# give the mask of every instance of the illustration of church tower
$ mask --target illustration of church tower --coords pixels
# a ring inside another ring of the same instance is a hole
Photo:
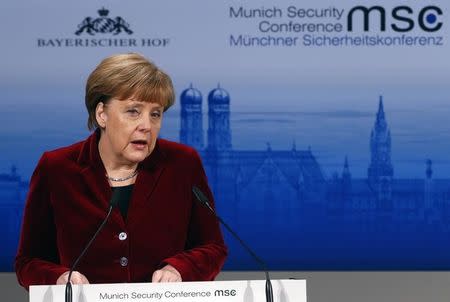
[[[392,209],[392,191],[393,169],[391,161],[391,138],[390,131],[387,125],[383,105],[383,99],[381,95],[379,101],[379,106],[374,127],[371,134],[370,149],[371,147],[371,162],[368,171],[368,178],[370,186],[376,195],[378,209]]]
[[[193,147],[198,150],[204,149],[203,125],[202,116],[202,96],[201,92],[197,89],[193,88],[192,83],[189,88],[183,91],[180,97],[181,110],[180,141],[181,143],[186,144]]]
[[[350,202],[352,198],[352,179],[349,167],[347,155],[345,158],[344,166],[342,174],[342,184],[341,182],[342,188],[341,186],[342,192],[342,201],[346,203]]]
[[[228,92],[223,89],[219,86],[211,91],[208,96],[208,118],[209,122],[208,131],[208,150],[213,151],[222,151],[231,150],[232,145],[231,142],[230,115],[230,98]]]
[[[433,181],[432,174],[433,176],[432,162],[429,158],[426,162],[426,178],[424,184],[424,205],[425,209],[429,209],[433,208]]]
[[[230,118],[230,98],[229,93],[219,86],[208,93],[208,124],[207,137],[208,139],[207,146],[204,151],[205,157],[204,163],[207,173],[209,182],[217,199],[226,200],[228,195],[234,196],[236,171],[230,160],[233,156],[231,139]]]

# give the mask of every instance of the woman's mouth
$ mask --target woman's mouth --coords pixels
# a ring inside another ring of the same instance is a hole
[[[131,141],[131,143],[135,149],[142,150],[146,149],[148,144],[146,140],[135,140]]]

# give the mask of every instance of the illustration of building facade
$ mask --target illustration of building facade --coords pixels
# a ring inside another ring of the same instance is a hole
[[[404,233],[414,243],[416,232],[437,235],[444,240],[450,230],[450,179],[433,179],[433,162],[429,159],[424,162],[424,178],[395,178],[395,172],[391,157],[391,135],[381,95],[374,124],[370,137],[370,163],[368,163],[367,178],[353,178],[351,171],[351,158],[344,157],[342,171],[326,176],[312,151],[297,149],[295,143],[285,150],[273,150],[270,144],[259,150],[237,150],[233,148],[230,115],[231,98],[228,92],[220,86],[210,91],[207,97],[207,130],[203,125],[203,94],[191,85],[180,94],[180,142],[194,147],[200,153],[214,195],[218,213],[244,236],[254,236],[255,229],[262,228],[269,238],[285,236],[286,248],[292,244],[292,239],[307,233],[305,240],[313,240],[318,232],[317,238],[329,238],[332,245],[334,233],[356,237],[361,236],[361,240],[375,240],[373,234],[384,240],[389,232],[397,232],[392,240],[399,241],[398,233]],[[0,174],[0,227],[6,231],[5,250],[1,255],[0,267],[12,268],[12,261],[17,244],[24,203],[29,183],[22,181],[14,165],[9,173]]]
[[[370,138],[370,159],[367,178],[352,178],[350,169],[349,158],[345,158],[341,176],[335,173],[329,178],[325,176],[319,164],[311,150],[297,150],[295,143],[290,150],[273,150],[268,142],[266,150],[235,150],[232,146],[232,135],[230,127],[230,96],[221,86],[211,90],[207,97],[208,113],[207,143],[205,143],[202,122],[202,93],[191,86],[181,94],[181,117],[180,142],[196,148],[200,153],[220,211],[242,228],[258,225],[265,225],[280,228],[284,226],[295,228],[301,226],[303,231],[308,229],[308,222],[322,219],[341,228],[358,228],[366,232],[373,230],[399,228],[406,232],[423,227],[442,230],[448,229],[450,196],[450,179],[433,179],[432,162],[427,159],[425,169],[424,178],[394,179],[394,170],[391,158],[391,135],[385,114],[382,95],[380,96],[378,109]]]

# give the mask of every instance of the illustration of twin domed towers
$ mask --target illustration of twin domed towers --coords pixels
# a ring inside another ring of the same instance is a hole
[[[185,89],[180,95],[181,113],[180,142],[191,146],[198,150],[221,151],[231,150],[232,146],[231,138],[230,119],[230,97],[227,91],[220,87],[220,84],[214,89],[209,92],[208,97],[208,119],[207,146],[205,146],[203,131],[203,113],[202,109],[203,97],[200,91],[191,84],[189,88]]]

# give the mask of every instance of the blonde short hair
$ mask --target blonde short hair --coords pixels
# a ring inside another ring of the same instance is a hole
[[[94,70],[89,76],[86,85],[85,104],[89,115],[88,120],[88,127],[91,131],[99,126],[95,116],[95,111],[98,103],[102,102],[106,104],[111,98],[116,98],[125,100],[132,97],[140,101],[158,103],[162,105],[165,111],[174,104],[175,98],[173,84],[169,76],[150,61],[141,55],[136,53],[128,53],[115,55],[105,58]]]

